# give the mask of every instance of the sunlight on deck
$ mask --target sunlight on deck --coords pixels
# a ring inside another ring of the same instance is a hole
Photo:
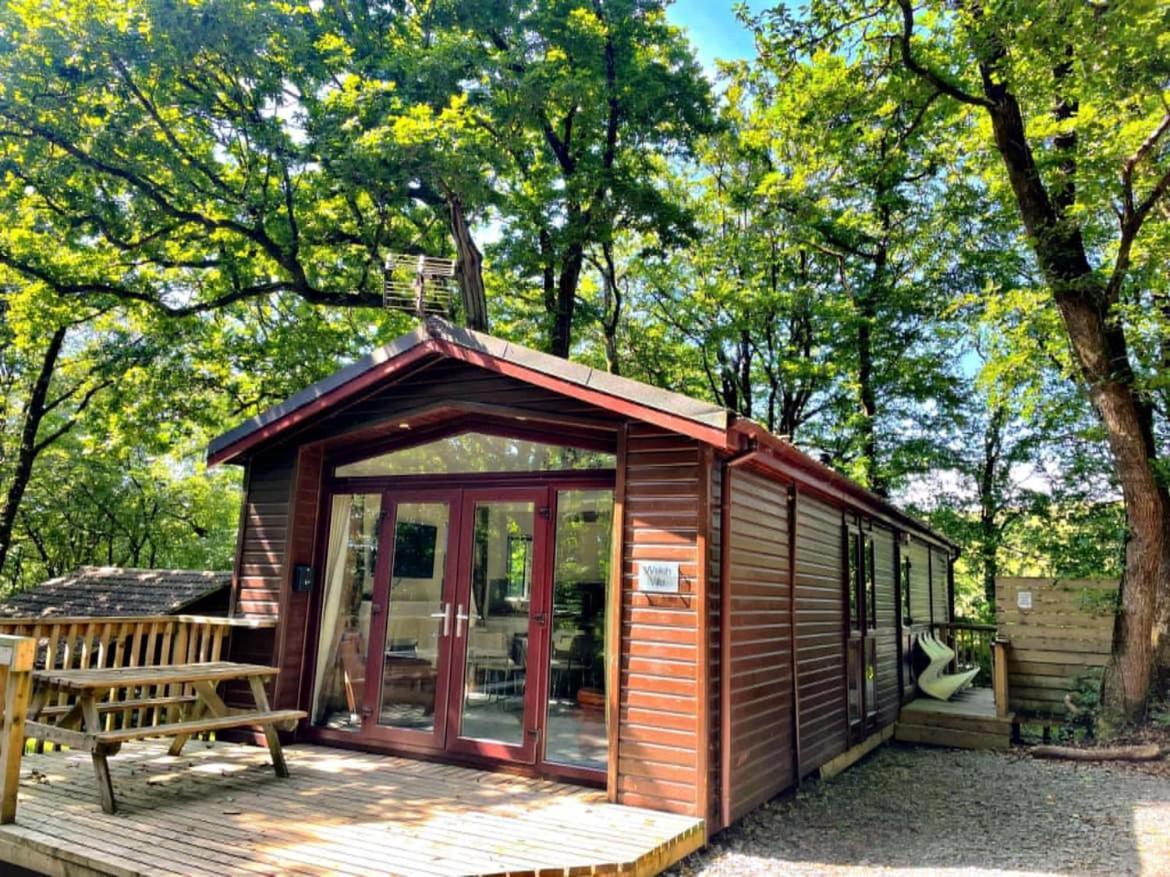
[[[308,746],[287,747],[291,779],[275,779],[262,748],[223,744],[193,744],[181,758],[167,757],[162,743],[128,746],[110,762],[120,809],[114,816],[100,812],[88,756],[68,752],[28,756],[24,761],[17,825],[0,828],[0,857],[36,867],[38,862],[67,863],[79,873],[152,874],[296,873],[449,875],[460,874],[593,872],[655,873],[703,844],[703,820],[608,804],[597,790],[451,766]]]

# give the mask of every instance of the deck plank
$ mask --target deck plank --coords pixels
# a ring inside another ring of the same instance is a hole
[[[131,743],[109,761],[121,809],[112,816],[100,811],[87,753],[69,751],[25,756],[16,825],[0,827],[0,856],[49,873],[142,875],[269,874],[407,874],[434,877],[459,874],[657,873],[705,843],[702,819],[607,803],[603,792],[550,781],[401,758],[304,745],[284,748],[292,776],[284,781],[273,776],[266,749],[238,744],[197,744],[180,757],[167,756],[165,743]]]

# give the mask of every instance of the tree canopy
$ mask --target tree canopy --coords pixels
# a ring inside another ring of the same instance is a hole
[[[82,563],[224,567],[231,561],[239,499],[236,473],[202,469],[206,440],[413,325],[410,316],[381,307],[388,254],[423,253],[455,259],[459,290],[450,315],[465,324],[724,405],[765,425],[874,490],[910,505],[966,547],[957,582],[967,611],[987,613],[997,572],[1124,575],[1116,655],[1105,685],[1116,710],[1140,714],[1156,663],[1170,665],[1170,502],[1166,488],[1170,374],[1170,293],[1163,267],[1170,252],[1170,126],[1166,4],[1056,0],[1042,5],[834,0],[739,14],[756,54],[705,72],[665,0],[508,0],[494,3],[219,0],[13,1],[0,6],[0,357],[0,584],[19,588]]]

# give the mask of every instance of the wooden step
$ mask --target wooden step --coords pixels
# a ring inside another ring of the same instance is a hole
[[[898,721],[909,724],[993,734],[1010,734],[1014,720],[1013,715],[1002,718],[991,716],[977,716],[954,713],[933,712],[904,708],[900,713]]]
[[[1010,725],[1006,733],[991,733],[975,730],[959,730],[952,728],[929,725],[915,724],[899,721],[895,727],[895,740],[903,742],[941,746],[952,748],[979,750],[996,749],[1008,749],[1011,745]]]

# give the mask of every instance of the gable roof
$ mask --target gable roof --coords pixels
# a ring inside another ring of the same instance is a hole
[[[68,575],[52,579],[10,596],[0,604],[0,616],[13,617],[77,616],[81,617],[144,616],[174,614],[202,599],[230,587],[232,574],[228,571],[163,570],[85,566]]]
[[[212,440],[208,449],[208,464],[213,465],[234,460],[256,445],[309,419],[324,408],[343,404],[382,380],[387,379],[428,355],[446,356],[526,381],[602,407],[615,408],[631,416],[723,447],[732,415],[723,407],[627,378],[617,376],[433,318],[413,332],[407,333]]]
[[[806,454],[786,439],[774,435],[747,418],[737,416],[721,406],[579,364],[431,317],[413,332],[407,333],[212,440],[207,451],[208,466],[240,460],[255,448],[310,422],[321,413],[338,410],[409,372],[412,367],[437,357],[457,360],[543,388],[699,440],[727,452],[741,451],[746,443],[759,448],[761,455],[775,461],[771,467],[787,478],[798,481],[957,551],[957,545],[880,497]]]

